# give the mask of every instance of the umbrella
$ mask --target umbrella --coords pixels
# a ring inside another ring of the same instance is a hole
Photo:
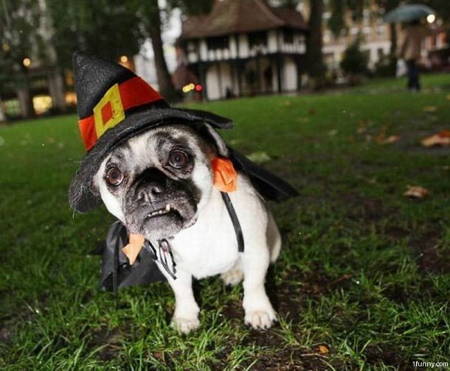
[[[435,14],[434,10],[427,6],[419,4],[412,4],[408,5],[403,5],[396,8],[384,15],[384,21],[388,23],[401,22],[410,22],[427,16],[430,14]]]

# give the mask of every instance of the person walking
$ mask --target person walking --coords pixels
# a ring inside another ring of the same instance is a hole
[[[422,24],[420,20],[415,20],[405,24],[403,31],[404,37],[399,57],[405,60],[407,71],[407,75],[408,79],[407,88],[412,91],[419,91],[421,88],[418,62],[421,57],[423,42],[426,37],[434,34],[435,31]]]

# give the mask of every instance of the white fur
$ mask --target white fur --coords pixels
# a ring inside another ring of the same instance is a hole
[[[187,333],[199,326],[198,314],[199,308],[192,293],[192,277],[199,279],[210,276],[221,274],[226,284],[236,284],[243,278],[244,295],[243,304],[245,311],[245,322],[255,328],[269,328],[276,319],[276,314],[266,294],[264,286],[265,277],[269,264],[277,258],[281,245],[281,241],[277,226],[265,206],[264,202],[245,176],[238,174],[237,190],[229,194],[243,230],[245,249],[244,253],[239,253],[234,228],[219,191],[212,186],[212,176],[209,168],[197,161],[193,173],[194,183],[202,189],[202,198],[198,205],[197,220],[194,225],[179,232],[170,242],[176,266],[176,280],[172,279],[161,266],[162,272],[166,277],[175,294],[176,304],[172,325],[180,332]],[[106,159],[95,178],[95,183],[108,210],[123,222],[124,219],[119,200],[109,193],[102,176]],[[148,132],[130,140],[131,156],[142,159],[142,152],[148,144]]]

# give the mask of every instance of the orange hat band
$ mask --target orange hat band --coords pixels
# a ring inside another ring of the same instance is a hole
[[[104,95],[93,109],[93,114],[85,118],[79,120],[79,126],[82,138],[86,149],[90,150],[101,136],[109,129],[115,126],[125,119],[126,110],[161,100],[163,98],[143,80],[138,77],[134,77],[119,84],[115,84],[108,89]]]

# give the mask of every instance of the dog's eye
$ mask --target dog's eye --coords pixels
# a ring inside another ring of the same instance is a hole
[[[170,152],[168,161],[170,166],[174,168],[179,169],[184,168],[187,164],[189,160],[189,159],[188,155],[184,152],[180,150],[174,150]]]
[[[116,167],[112,167],[107,170],[105,180],[106,178],[107,183],[113,186],[118,186],[122,183],[124,178],[124,174],[121,172],[119,168]]]

